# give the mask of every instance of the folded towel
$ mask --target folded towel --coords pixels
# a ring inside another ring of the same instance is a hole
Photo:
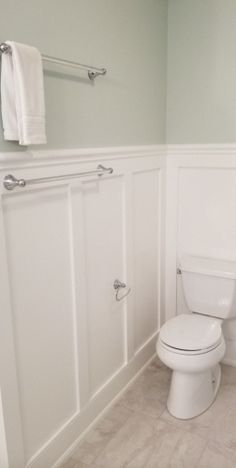
[[[2,53],[2,60],[1,87],[2,114],[4,137],[7,140],[18,140],[20,145],[28,145],[46,143],[45,122],[45,108],[44,97],[43,76],[42,61],[40,53],[36,48],[14,42],[6,41],[11,48],[11,53]]]

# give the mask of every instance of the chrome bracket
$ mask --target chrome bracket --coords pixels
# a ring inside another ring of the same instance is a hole
[[[88,72],[88,76],[91,81],[94,81],[97,76],[101,75],[105,75],[107,71],[104,67],[103,69],[100,70],[102,71],[95,71],[89,70]]]
[[[13,176],[14,175],[8,174],[9,175],[5,176],[3,183],[4,187],[8,190],[12,190],[16,187],[18,186],[21,187],[25,187],[26,183],[24,179],[18,179]]]
[[[122,288],[126,288],[127,287],[126,283],[122,282],[118,279],[117,278],[114,282],[113,287],[116,291],[116,301],[118,301],[118,302],[122,300],[126,297],[127,297],[131,290],[131,288],[128,289],[128,290],[123,296],[119,297],[119,293]]]

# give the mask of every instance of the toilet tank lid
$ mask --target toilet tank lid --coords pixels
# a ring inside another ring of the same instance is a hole
[[[180,259],[180,267],[182,271],[191,272],[197,273],[205,275],[215,276],[232,279],[236,279],[236,262],[226,260],[216,259],[204,257],[200,257],[187,255],[183,255]]]

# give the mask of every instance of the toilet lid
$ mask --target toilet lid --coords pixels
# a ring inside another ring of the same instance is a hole
[[[168,346],[181,350],[196,351],[211,348],[219,342],[222,334],[221,325],[221,321],[215,318],[193,314],[182,314],[167,321],[160,330],[160,338],[162,342]]]

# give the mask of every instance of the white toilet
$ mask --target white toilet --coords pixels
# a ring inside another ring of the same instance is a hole
[[[188,419],[196,416],[202,413],[211,405],[215,398],[220,384],[221,372],[219,363],[225,354],[225,343],[221,327],[223,320],[236,317],[236,262],[232,262],[191,256],[184,256],[179,263],[182,275],[183,289],[187,305],[191,313],[179,315],[169,320],[162,326],[157,343],[157,353],[160,359],[173,371],[170,389],[167,402],[167,407],[170,413],[177,418]]]

